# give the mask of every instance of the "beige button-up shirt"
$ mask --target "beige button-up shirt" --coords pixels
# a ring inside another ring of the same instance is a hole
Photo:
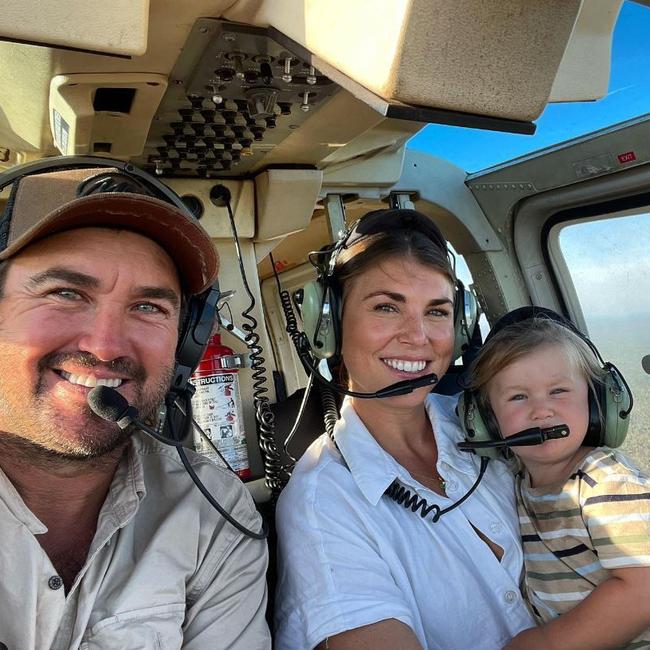
[[[33,515],[6,476],[0,470],[0,649],[4,643],[8,650],[137,650],[269,649],[272,645],[265,620],[267,551],[266,542],[245,537],[213,510],[186,473],[175,450],[136,434],[117,470],[98,519],[97,529],[85,564],[67,596],[54,567],[36,538],[47,528]],[[259,531],[262,522],[246,489],[236,477],[201,456],[187,452],[195,471],[211,492],[236,519],[251,530]]]

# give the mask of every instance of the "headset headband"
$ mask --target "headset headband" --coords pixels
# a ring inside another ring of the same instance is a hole
[[[512,325],[534,319],[544,319],[558,323],[579,337],[590,349],[602,365],[605,364],[604,360],[593,342],[568,319],[554,311],[544,307],[534,305],[521,307],[509,312],[500,318],[492,328],[485,339],[486,344],[501,331]]]
[[[407,230],[414,230],[424,235],[429,239],[442,251],[448,256],[453,267],[453,261],[445,238],[434,222],[425,215],[415,210],[405,209],[380,209],[368,213],[356,221],[339,240],[331,250],[331,254],[328,266],[328,275],[333,275],[338,256],[343,249],[349,248],[366,238],[376,234]]]

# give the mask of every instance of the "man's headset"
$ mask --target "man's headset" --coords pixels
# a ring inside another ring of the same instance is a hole
[[[454,259],[440,230],[427,216],[414,210],[404,209],[382,209],[368,213],[355,222],[334,245],[309,257],[318,272],[317,279],[304,286],[300,312],[303,322],[303,329],[309,344],[311,353],[317,359],[338,359],[341,352],[341,328],[342,300],[341,289],[335,277],[335,270],[338,257],[342,251],[365,238],[378,233],[389,233],[402,230],[414,230],[426,236],[448,257],[451,267],[455,269]],[[457,279],[454,298],[454,330],[455,342],[453,360],[457,359],[468,347],[478,316],[478,307],[474,295]]]
[[[629,417],[633,404],[633,398],[630,388],[619,370],[611,362],[605,362],[594,344],[568,320],[550,309],[532,306],[519,308],[505,315],[494,325],[486,339],[485,344],[497,334],[511,325],[533,319],[545,318],[558,323],[575,334],[588,345],[604,372],[603,381],[593,383],[589,388],[588,400],[589,408],[589,419],[587,433],[583,444],[590,446],[599,446],[618,447],[624,442],[629,425]],[[461,425],[466,435],[466,443],[459,443],[459,448],[466,451],[474,451],[477,455],[492,458],[501,456],[507,445],[494,446],[503,440],[492,410],[483,408],[475,390],[467,390],[461,395],[458,405],[458,412]]]
[[[118,172],[102,173],[92,177],[81,183],[77,192],[79,197],[96,193],[125,192],[151,196],[171,204],[191,217],[195,218],[179,196],[157,179],[127,162],[97,157],[78,156],[48,158],[16,167],[0,175],[0,191],[25,176],[73,169],[92,168],[116,168]],[[220,295],[217,283],[203,293],[184,300],[182,320],[179,326],[179,335],[176,353],[176,363],[170,389],[173,393],[181,393],[187,390],[190,376],[200,361],[210,338],[217,315],[217,305]]]

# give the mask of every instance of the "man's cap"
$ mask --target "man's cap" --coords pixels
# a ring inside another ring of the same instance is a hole
[[[153,196],[144,184],[115,168],[77,168],[60,171],[23,176],[14,182],[0,225],[0,260],[9,259],[28,245],[50,235],[77,228],[90,227],[122,228],[138,233],[155,241],[169,254],[177,268],[184,290],[193,295],[201,293],[215,282],[219,267],[219,258],[209,235],[196,219],[176,205]]]

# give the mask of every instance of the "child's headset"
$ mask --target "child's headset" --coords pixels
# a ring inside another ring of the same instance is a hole
[[[588,397],[589,419],[587,431],[583,444],[587,446],[605,446],[613,448],[619,447],[624,441],[629,427],[629,417],[633,404],[633,398],[630,388],[619,370],[611,362],[605,362],[594,344],[568,320],[550,309],[534,306],[526,306],[508,313],[497,321],[486,338],[485,344],[499,332],[511,325],[533,319],[545,318],[558,323],[577,335],[592,351],[605,373],[603,380],[590,382]],[[475,390],[467,389],[461,395],[458,405],[458,415],[468,442],[485,442],[503,440],[493,410],[483,408]],[[500,449],[490,448],[474,449],[477,455],[492,458],[499,458],[503,453]]]
[[[128,192],[152,196],[171,204],[191,217],[195,218],[178,195],[156,178],[127,162],[105,158],[85,156],[60,156],[37,161],[18,166],[0,174],[0,191],[24,176],[80,168],[116,168],[118,172],[102,173],[83,182],[83,194],[114,192]],[[217,316],[217,305],[220,295],[217,282],[202,294],[185,297],[177,347],[175,357],[176,363],[170,388],[173,393],[181,393],[187,389],[189,378],[200,361],[210,338]]]
[[[432,241],[449,259],[451,267],[455,270],[454,258],[440,229],[425,214],[409,209],[380,209],[368,213],[355,222],[334,245],[310,255],[310,260],[317,270],[317,278],[304,286],[300,311],[303,322],[303,329],[309,343],[311,354],[318,359],[339,359],[341,351],[341,332],[342,298],[340,285],[334,275],[338,257],[341,251],[374,234],[413,230],[420,232]],[[478,306],[474,295],[457,279],[454,294],[454,346],[453,361],[467,349],[478,318]]]

